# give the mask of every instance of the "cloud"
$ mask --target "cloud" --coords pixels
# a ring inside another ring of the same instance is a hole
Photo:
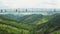
[[[1,7],[4,8],[2,7],[9,8],[60,8],[60,4],[59,0],[0,0],[0,7]]]

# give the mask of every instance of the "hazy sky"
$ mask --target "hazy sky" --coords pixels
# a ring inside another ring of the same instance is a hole
[[[0,0],[0,8],[60,8],[60,0]]]

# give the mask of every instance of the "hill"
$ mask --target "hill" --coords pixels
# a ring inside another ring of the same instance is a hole
[[[42,34],[60,34],[60,20],[59,22],[60,18],[60,14],[56,14],[51,16],[52,18],[52,16],[54,17],[50,20],[44,23],[37,26],[36,29],[38,33],[39,34],[39,33]]]
[[[47,15],[35,14],[29,15],[19,16],[13,15],[7,14],[9,15],[0,15],[0,34],[56,34],[60,34],[60,14]],[[5,33],[3,33],[3,32],[4,32]]]

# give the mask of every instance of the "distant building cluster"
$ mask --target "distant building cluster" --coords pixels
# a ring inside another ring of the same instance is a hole
[[[51,14],[56,13],[60,13],[60,10],[52,9],[0,9],[0,14],[3,13],[37,13],[35,14],[44,13]]]
[[[19,9],[0,9],[0,13],[5,12],[46,12],[51,11],[52,13],[52,11],[56,12],[56,9],[30,9],[32,10],[27,9],[23,10]]]

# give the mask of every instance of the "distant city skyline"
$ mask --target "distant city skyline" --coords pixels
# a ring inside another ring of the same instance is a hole
[[[39,9],[39,10],[34,8],[33,10],[32,7],[29,11],[29,9],[23,9],[19,8],[21,9],[0,9],[0,14],[16,14],[14,15],[23,14],[27,15],[32,14],[45,14],[43,15],[51,14],[49,15],[56,13],[60,13],[60,9]]]

